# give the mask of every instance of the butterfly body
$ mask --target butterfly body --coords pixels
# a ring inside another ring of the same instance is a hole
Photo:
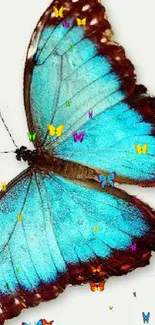
[[[29,166],[32,171],[34,170],[40,172],[40,173],[45,172],[49,173],[48,172],[50,171],[68,178],[71,179],[80,179],[84,181],[88,179],[95,179],[96,175],[95,171],[92,169],[86,166],[82,166],[79,164],[72,162],[63,160],[58,158],[53,155],[52,155],[51,151],[39,150],[29,150],[25,147],[22,146],[21,148],[15,151],[17,161],[18,160],[22,160],[27,161]]]

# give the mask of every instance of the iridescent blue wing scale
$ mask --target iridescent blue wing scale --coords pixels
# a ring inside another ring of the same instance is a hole
[[[120,183],[137,184],[153,186],[155,178],[155,140],[154,99],[147,94],[145,87],[137,85],[133,65],[125,56],[123,48],[113,40],[111,28],[107,20],[104,7],[95,0],[90,2],[81,0],[74,2],[70,0],[65,2],[61,1],[54,1],[43,16],[36,29],[30,44],[25,71],[25,100],[28,119],[31,132],[37,132],[38,136],[37,145],[43,145],[45,149],[52,149],[53,153],[59,157],[86,165],[105,175],[114,171],[116,172],[116,181]],[[51,137],[48,133],[47,126],[50,122],[56,127],[62,124],[66,125],[61,137]],[[54,17],[53,6],[59,7],[64,6],[64,19],[71,21],[69,28],[63,28],[62,19]],[[148,150],[147,154],[138,155],[135,149],[135,144],[143,145],[148,144]],[[72,134],[75,130],[78,134],[85,131],[84,142],[74,142]],[[87,26],[77,26],[76,17],[87,17]],[[93,118],[89,119],[88,114],[89,110],[93,111]],[[66,108],[66,101],[70,101],[71,105]],[[71,51],[70,44],[74,45]]]
[[[102,264],[102,279],[106,280],[109,276],[125,274],[137,267],[149,264],[150,252],[154,248],[155,222],[155,215],[147,205],[142,206],[140,201],[117,189],[108,189],[104,193],[97,183],[94,189],[70,181],[50,173],[43,175],[27,170],[10,184],[6,193],[0,192],[0,215],[1,225],[0,248],[0,293],[1,313],[0,322],[19,314],[23,308],[37,305],[40,301],[47,300],[57,297],[65,288],[69,284],[78,284],[89,281],[100,281],[99,275],[94,275],[89,266]],[[133,242],[137,242],[137,250],[131,253],[130,246]],[[23,217],[18,220],[19,212]]]
[[[0,300],[2,312],[0,319],[1,324],[6,319],[11,318],[19,314],[23,308],[36,305],[42,300],[48,300],[57,296],[65,287],[68,280],[66,277],[66,265],[63,259],[56,239],[52,229],[53,229],[51,217],[51,212],[48,207],[46,200],[42,201],[42,196],[40,192],[37,178],[35,174],[32,176],[29,170],[18,177],[9,185],[6,193],[0,192],[0,213],[1,227],[0,250]],[[20,219],[17,218],[21,215]]]

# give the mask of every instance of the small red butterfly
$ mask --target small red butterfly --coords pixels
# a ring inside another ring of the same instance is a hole
[[[105,282],[101,282],[98,284],[96,284],[92,282],[90,282],[90,287],[91,291],[95,292],[95,291],[99,290],[97,291],[103,291],[104,290]]]

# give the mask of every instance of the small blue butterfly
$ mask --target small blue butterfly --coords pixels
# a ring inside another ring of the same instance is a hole
[[[39,321],[34,323],[34,325],[44,325],[44,320],[43,319],[39,320]],[[31,325],[31,323],[22,322],[22,324],[20,325]]]
[[[146,315],[143,311],[142,315],[144,324],[147,323],[148,325],[150,317],[150,313],[149,311]]]
[[[116,173],[114,172],[108,175],[110,176],[107,177],[103,175],[99,174],[101,175],[98,175],[98,178],[102,185],[102,188],[105,188],[106,185],[111,185],[109,186],[114,187],[115,177],[116,179]]]

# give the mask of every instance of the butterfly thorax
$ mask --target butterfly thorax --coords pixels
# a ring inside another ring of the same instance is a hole
[[[32,150],[27,149],[25,146],[22,146],[22,147],[18,149],[15,151],[16,157],[17,160],[20,161],[22,160],[29,163],[27,164],[32,167],[36,167],[37,170],[41,169],[46,170],[46,169],[50,170],[51,169],[53,164],[53,160],[51,156],[49,151],[46,151],[42,149]]]

